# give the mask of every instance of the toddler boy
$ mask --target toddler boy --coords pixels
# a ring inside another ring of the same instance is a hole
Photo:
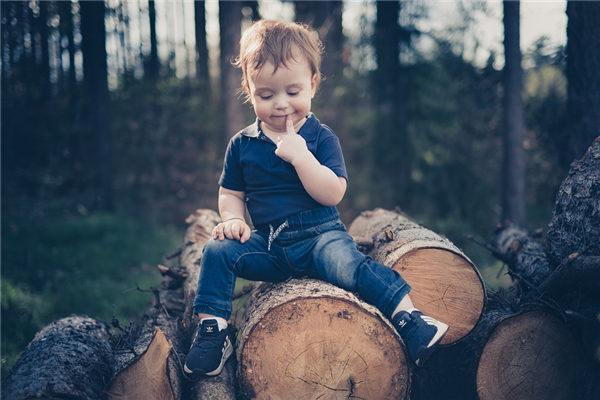
[[[211,239],[205,244],[194,307],[201,323],[185,362],[184,373],[191,379],[219,374],[233,350],[228,335],[227,321],[231,314],[231,304],[236,277],[275,282],[289,278],[306,276],[323,280],[358,294],[363,300],[376,306],[391,320],[405,343],[409,356],[416,365],[421,365],[440,342],[449,326],[425,315],[415,309],[408,295],[410,288],[399,273],[361,253],[340,220],[336,207],[345,193],[348,178],[338,137],[311,113],[311,101],[319,85],[322,45],[315,32],[300,24],[262,20],[254,24],[242,36],[237,64],[242,69],[242,85],[253,107],[258,120],[234,136],[229,143],[219,184],[218,208],[223,221],[214,228]],[[256,230],[252,230],[244,219],[246,207]]]

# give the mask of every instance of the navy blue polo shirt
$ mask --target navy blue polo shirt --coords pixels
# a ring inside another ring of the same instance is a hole
[[[261,225],[280,220],[288,215],[322,206],[306,192],[293,166],[273,153],[277,146],[260,130],[258,118],[255,123],[247,127],[233,136],[229,143],[225,157],[223,170],[218,185],[230,190],[245,192],[247,207],[254,225]],[[321,164],[329,168],[338,176],[348,179],[339,140],[330,128],[323,124],[311,113],[298,133],[305,139],[308,149]]]

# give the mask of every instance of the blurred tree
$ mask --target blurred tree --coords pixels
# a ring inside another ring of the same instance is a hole
[[[72,8],[72,3],[70,2],[63,1],[59,3],[60,25],[61,43],[63,42],[62,38],[65,38],[67,43],[65,49],[68,53],[68,65],[66,75],[67,76],[62,79],[67,82],[66,89],[73,90],[76,84],[75,61],[75,54],[74,31]]]
[[[238,94],[241,83],[241,71],[237,68],[233,67],[232,62],[239,53],[239,43],[241,36],[241,29],[243,1],[219,1],[219,8],[220,38],[220,45],[221,99],[223,106],[224,113],[223,134],[223,147],[227,144],[229,138],[241,129],[248,124],[247,115],[247,110]]]
[[[387,207],[395,207],[400,199],[406,198],[403,194],[407,190],[412,162],[412,152],[405,125],[405,107],[403,103],[406,87],[406,81],[405,72],[400,63],[400,49],[402,44],[407,48],[410,41],[410,35],[408,31],[399,25],[399,21],[402,2],[398,1],[376,1],[377,10],[374,36],[373,40],[376,54],[377,68],[373,75],[374,81],[373,87],[378,116],[376,126],[377,132],[374,138],[373,147],[378,166],[376,170],[378,175],[383,174],[385,183],[380,189],[382,204]]]
[[[41,90],[41,94],[43,98],[48,98],[50,94],[50,59],[48,43],[48,36],[49,32],[48,27],[48,8],[51,3],[43,1],[39,3],[39,14],[37,20],[37,34],[34,36],[38,38],[39,48],[40,52],[38,62],[40,72],[37,78],[38,83]]]
[[[570,159],[575,160],[580,158],[591,144],[595,137],[600,136],[600,2],[592,1],[587,2],[579,1],[568,1],[567,6],[568,23],[567,28],[567,65],[566,72],[568,84],[567,97],[567,128],[570,140]]]
[[[194,4],[195,38],[196,60],[196,78],[202,83],[206,84],[206,88],[209,88],[209,56],[206,35],[206,16],[205,1],[195,1]]]
[[[325,47],[325,52],[322,64],[322,73],[328,79],[340,80],[343,70],[343,64],[342,60],[344,40],[342,24],[343,1],[295,1],[296,21],[307,24],[317,31]]]
[[[160,68],[160,63],[158,55],[158,48],[156,32],[156,17],[155,0],[148,0],[148,12],[150,32],[150,57],[147,62],[146,70],[148,75],[151,79],[155,79],[158,77]]]
[[[91,171],[96,171],[96,196],[95,200],[98,207],[111,209],[112,205],[112,194],[110,174],[110,164],[108,118],[108,94],[107,71],[106,36],[105,23],[105,6],[104,1],[86,1],[80,3],[84,83],[88,119],[87,126],[91,132],[93,146],[86,147],[95,154],[91,159],[94,164],[89,166]]]
[[[503,16],[504,29],[505,66],[504,71],[504,103],[503,164],[502,219],[521,226],[525,226],[525,158],[523,146],[524,127],[523,116],[521,52],[520,47],[520,1],[503,1],[504,17]]]

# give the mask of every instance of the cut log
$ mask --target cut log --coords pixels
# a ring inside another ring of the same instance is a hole
[[[428,361],[423,367],[416,370],[411,381],[411,400],[434,400],[441,399],[478,400],[475,383],[476,374],[479,358],[483,348],[493,328],[501,321],[514,313],[510,303],[505,302],[504,296],[489,292],[482,316],[472,331],[460,341],[449,346],[443,346],[436,350]]]
[[[514,399],[543,400],[547,399],[566,400],[583,398],[584,378],[583,362],[581,351],[573,337],[562,321],[545,312],[539,311],[530,311],[503,320],[494,330],[483,350],[477,371],[477,391],[481,400],[510,400]]]
[[[199,209],[185,220],[189,225],[184,237],[184,245],[180,254],[179,263],[187,272],[187,277],[184,284],[184,299],[186,307],[184,314],[183,323],[187,340],[183,349],[186,354],[194,331],[198,324],[198,319],[193,313],[192,309],[197,287],[203,248],[215,225],[222,221],[215,211],[207,209]],[[235,400],[236,372],[236,362],[235,357],[230,357],[219,376],[203,378],[192,386],[187,398],[201,400]]]
[[[173,347],[161,329],[156,326],[153,337],[141,356],[135,362],[130,364],[125,370],[118,374],[108,391],[108,395],[109,399],[153,399],[176,400],[180,398],[178,393],[174,393],[173,387],[176,386],[168,378],[173,375],[169,371],[169,356]]]
[[[105,399],[104,389],[112,374],[113,355],[110,343],[110,333],[106,324],[84,316],[71,316],[54,322],[42,329],[27,347],[2,385],[2,398],[14,400],[37,399]]]
[[[468,257],[447,239],[415,223],[402,214],[382,209],[363,212],[353,221],[348,230],[362,249],[376,261],[390,267],[399,272],[412,288],[410,296],[414,304],[426,314],[448,324],[450,328],[441,344],[448,344],[458,341],[470,332],[480,318],[485,301],[485,290],[480,274]]]
[[[242,398],[281,399],[403,399],[407,397],[410,381],[410,371],[401,340],[393,327],[375,307],[363,302],[351,293],[324,282],[310,279],[294,279],[280,284],[264,284],[254,291],[247,303],[246,322],[241,333],[238,347],[239,381]]]

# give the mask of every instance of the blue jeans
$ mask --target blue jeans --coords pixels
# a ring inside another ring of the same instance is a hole
[[[349,291],[356,292],[365,301],[375,306],[389,318],[402,298],[410,291],[410,287],[398,272],[373,260],[359,250],[357,245],[347,233],[335,207],[323,207],[295,214],[273,224],[269,232],[269,226],[258,226],[245,243],[230,239],[218,240],[210,239],[204,246],[201,268],[194,306],[194,313],[205,313],[228,319],[231,314],[233,293],[237,276],[252,280],[279,282],[292,277],[309,277],[323,280]]]

